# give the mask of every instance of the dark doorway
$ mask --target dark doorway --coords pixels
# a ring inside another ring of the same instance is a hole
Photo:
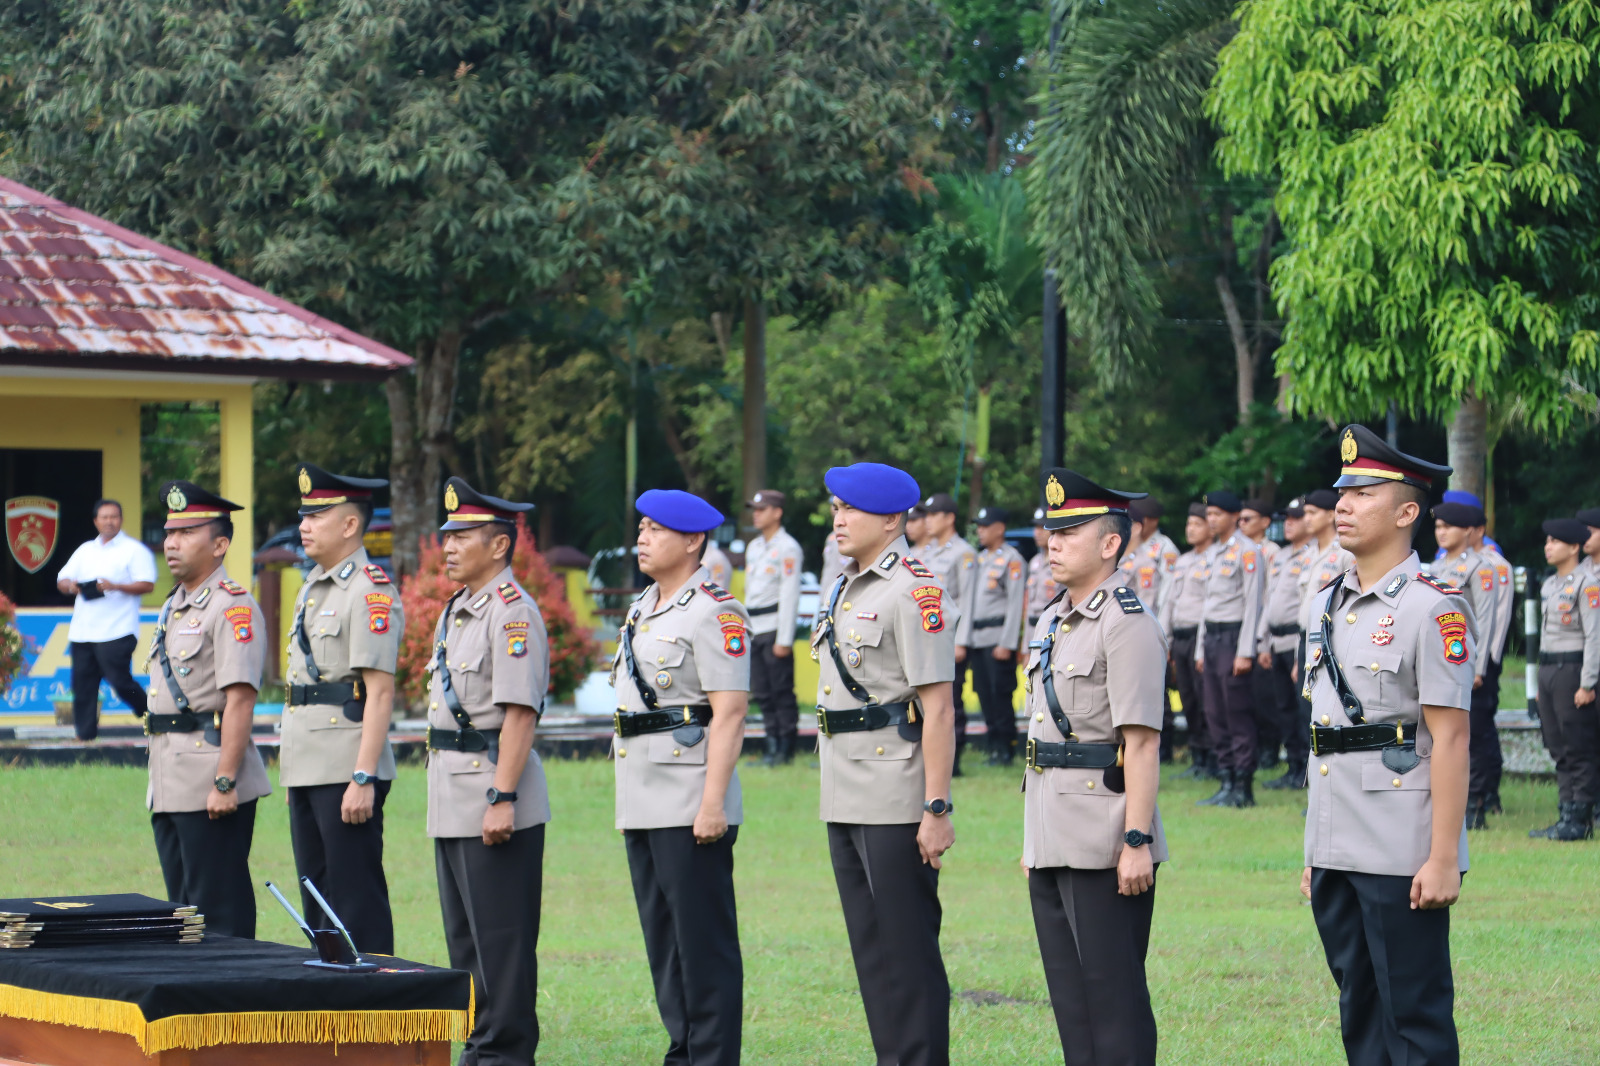
[[[18,562],[7,534],[5,546],[0,547],[0,591],[20,607],[72,606],[73,598],[60,594],[56,587],[56,577],[78,546],[96,535],[91,510],[102,491],[102,453],[96,450],[0,449],[0,502],[26,497],[40,497],[58,504],[58,515],[54,543],[42,565],[33,574]]]

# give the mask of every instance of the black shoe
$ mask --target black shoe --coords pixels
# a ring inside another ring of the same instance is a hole
[[[1548,838],[1557,841],[1575,841],[1592,839],[1594,834],[1594,804],[1573,803],[1568,805],[1565,816],[1549,831]]]
[[[1500,814],[1504,814],[1500,795],[1497,791],[1486,794],[1485,809],[1487,813]]]
[[[1233,790],[1227,799],[1217,805],[1238,809],[1249,808],[1257,805],[1253,795],[1253,774],[1246,774],[1235,775]]]
[[[952,778],[964,776],[961,767],[962,745],[957,745],[954,756],[952,768]]]
[[[1558,821],[1544,828],[1528,831],[1528,838],[1533,839],[1551,839],[1553,833],[1561,823],[1567,820],[1570,804],[1560,803],[1559,808]]]
[[[1176,780],[1202,780],[1208,777],[1205,766],[1205,753],[1191,754],[1191,762],[1188,768],[1176,775]]]
[[[1305,789],[1307,782],[1304,768],[1296,768],[1292,766],[1279,777],[1263,783],[1263,788],[1273,790],[1288,790]]]
[[[1278,754],[1275,750],[1270,752],[1264,751],[1259,752],[1256,767],[1258,772],[1264,772],[1274,770],[1283,763]]]
[[[1217,792],[1210,797],[1197,802],[1196,806],[1221,806],[1228,805],[1234,789],[1234,775],[1229,771],[1220,771],[1220,786]]]
[[[780,764],[789,765],[793,763],[796,755],[797,735],[793,734],[788,734],[779,738],[779,746],[778,755]]]
[[[1486,805],[1484,797],[1480,795],[1469,795],[1467,803],[1465,818],[1465,828],[1470,831],[1487,829],[1486,812]]]

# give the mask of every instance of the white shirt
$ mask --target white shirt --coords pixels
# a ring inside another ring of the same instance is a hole
[[[153,553],[140,542],[120,530],[109,542],[97,537],[79,546],[58,575],[86,586],[102,579],[118,584],[155,581],[156,571]],[[69,641],[77,643],[108,642],[139,633],[140,596],[128,593],[108,590],[98,599],[86,601],[80,593],[76,599],[68,634]]]
[[[769,540],[764,535],[751,538],[745,552],[746,578],[743,603],[751,613],[749,632],[753,635],[776,633],[775,645],[789,647],[793,643],[799,598],[802,551],[797,541],[780,527]],[[764,609],[759,615],[755,609]]]

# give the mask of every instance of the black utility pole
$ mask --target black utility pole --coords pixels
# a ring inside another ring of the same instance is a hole
[[[1064,436],[1067,323],[1058,292],[1055,270],[1048,263],[1043,282],[1042,323],[1043,361],[1041,383],[1041,466],[1048,467],[1064,465]],[[1049,80],[1047,84],[1052,90],[1061,31],[1061,3],[1057,0],[1049,0],[1050,16],[1049,45]]]

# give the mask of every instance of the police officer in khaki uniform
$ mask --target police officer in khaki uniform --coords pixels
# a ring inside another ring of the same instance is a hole
[[[732,562],[724,550],[708,535],[705,549],[701,562],[707,569],[712,581],[725,588],[731,587],[733,569]]]
[[[743,975],[733,881],[733,850],[744,815],[736,765],[742,746],[751,672],[751,647],[746,610],[697,563],[700,536],[724,522],[722,514],[699,498],[678,490],[648,490],[637,499],[639,566],[653,582],[627,612],[611,674],[618,708],[615,725],[616,828],[622,831],[659,1012],[670,1041],[664,1062],[706,1066],[735,1066],[740,1060]]]
[[[256,925],[254,894],[248,866],[258,799],[272,792],[262,760],[251,738],[252,717],[266,656],[260,609],[247,589],[230,579],[222,563],[234,533],[231,514],[244,508],[181,479],[167,483],[159,490],[168,510],[163,554],[175,584],[162,612],[146,669],[152,678],[148,713],[143,718],[149,748],[147,801],[168,898],[201,909],[210,932],[253,939]]]
[[[360,950],[391,956],[394,952],[393,924],[383,865],[383,808],[397,769],[388,736],[392,713],[395,669],[405,621],[398,591],[386,572],[369,561],[362,539],[372,514],[372,493],[388,481],[331,474],[307,462],[297,469],[301,544],[315,565],[298,594],[290,636],[287,699],[281,727],[280,781],[288,790],[290,833],[298,875],[309,878],[340,916]],[[302,889],[303,912],[315,928],[330,927],[311,892]]]
[[[1156,618],[1137,594],[1125,585],[1115,565],[1129,532],[1128,502],[1141,495],[1105,489],[1070,470],[1052,467],[1041,475],[1053,573],[1065,591],[1047,608],[1033,632],[1028,669],[1024,855],[1036,932],[1066,1064],[1155,1066],[1157,1033],[1145,975],[1157,866],[1169,857],[1156,803],[1167,647]]]
[[[1238,528],[1247,538],[1260,545],[1264,559],[1268,564],[1275,558],[1281,546],[1267,536],[1275,514],[1272,504],[1262,499],[1257,498],[1243,501],[1238,519]]]
[[[428,835],[434,839],[437,877],[450,965],[474,975],[477,1020],[461,1061],[480,1066],[525,1066],[534,1062],[539,1038],[537,1015],[537,950],[542,896],[542,858],[550,809],[541,759],[533,748],[536,724],[549,686],[549,652],[546,630],[537,604],[512,573],[518,517],[534,506],[481,494],[457,476],[445,482],[443,538],[446,576],[459,586],[436,623],[428,700]]]
[[[927,528],[927,512],[924,506],[919,502],[908,510],[906,516],[906,538],[913,551],[919,550],[928,537]],[[825,581],[820,584],[824,589],[832,586],[830,582]],[[829,544],[833,543],[830,537]],[[838,576],[836,571],[833,576]]]
[[[1298,617],[1301,600],[1301,576],[1308,561],[1306,553],[1309,537],[1306,531],[1303,501],[1297,498],[1285,508],[1284,529],[1288,545],[1267,564],[1263,607],[1257,629],[1257,656],[1258,770],[1274,769],[1279,763],[1279,748],[1294,735],[1305,732],[1298,702],[1298,686],[1294,677],[1302,634]]]
[[[818,715],[822,821],[826,822],[833,866],[877,1062],[902,1066],[945,1066],[949,1061],[949,987],[938,943],[941,915],[937,889],[941,857],[952,844],[950,778],[954,749],[951,689],[954,644],[944,606],[945,591],[930,568],[910,557],[902,532],[903,513],[919,495],[916,483],[905,472],[873,462],[828,470],[824,480],[833,498],[833,534],[849,564],[824,598],[825,608],[811,645],[821,664]]]
[[[1491,703],[1484,699],[1493,689],[1486,686],[1486,675],[1492,668],[1492,639],[1498,628],[1496,610],[1499,600],[1495,567],[1491,559],[1473,550],[1470,545],[1472,528],[1484,524],[1485,516],[1481,508],[1466,503],[1442,502],[1433,508],[1436,541],[1445,554],[1429,566],[1430,571],[1445,583],[1462,590],[1473,609],[1480,655],[1476,661],[1472,710],[1473,732],[1481,736],[1492,729],[1498,701]],[[1468,828],[1485,828],[1491,760],[1487,752],[1486,738],[1472,745],[1475,750],[1469,792],[1467,816]]]
[[[793,762],[797,738],[798,713],[794,687],[793,644],[797,618],[803,555],[799,543],[782,528],[784,494],[767,488],[753,495],[750,505],[758,534],[747,542],[745,596],[750,617],[751,650],[749,659],[750,697],[760,705],[766,737],[766,765]]]
[[[1006,511],[998,507],[981,508],[976,520],[981,547],[977,560],[975,584],[969,611],[965,608],[955,637],[958,650],[964,648],[987,727],[990,765],[1011,765],[1015,755],[1017,734],[1014,696],[1017,683],[1017,648],[1021,641],[1025,588],[1022,557],[1005,539]]]
[[[1049,564],[1048,549],[1049,530],[1045,526],[1045,508],[1035,508],[1033,519],[1033,536],[1037,551],[1028,561],[1027,577],[1025,595],[1025,631],[1030,633],[1047,605],[1053,600],[1059,590],[1052,576]]]
[[[1261,546],[1236,527],[1243,506],[1233,492],[1219,491],[1207,494],[1207,522],[1216,541],[1208,553],[1206,595],[1196,653],[1203,677],[1206,711],[1217,758],[1222,787],[1200,805],[1240,808],[1254,806],[1253,779],[1256,768],[1258,742],[1252,672],[1255,664],[1257,623],[1262,604],[1265,567]]]
[[[1354,557],[1354,568],[1318,593],[1305,685],[1312,702],[1313,722],[1302,890],[1310,900],[1330,970],[1339,988],[1343,1042],[1350,1066],[1403,1062],[1454,1066],[1459,1062],[1449,948],[1450,906],[1457,900],[1468,858],[1464,816],[1468,770],[1468,714],[1476,648],[1470,605],[1459,591],[1426,575],[1411,545],[1433,482],[1452,470],[1399,452],[1361,425],[1342,432],[1337,535]]]
[[[1504,652],[1516,609],[1513,567],[1496,544],[1486,536],[1486,524],[1479,524],[1470,530],[1469,546],[1493,565],[1495,572],[1495,627],[1485,649],[1487,661],[1483,684],[1474,690],[1474,710],[1472,720],[1471,761],[1475,778],[1471,792],[1482,792],[1485,799],[1485,810],[1490,813],[1501,813],[1500,786],[1503,774],[1503,752],[1495,716],[1498,711]]]
[[[953,497],[946,493],[934,493],[919,504],[925,513],[926,541],[915,549],[916,557],[936,575],[946,595],[946,626],[954,635],[976,595],[977,567],[977,550],[956,532],[958,507]],[[961,756],[965,746],[968,720],[964,699],[970,660],[965,647],[956,646],[953,687],[956,741],[953,776],[961,776]],[[820,589],[824,595],[832,586],[831,582],[823,582]]]
[[[1169,577],[1167,594],[1161,598],[1158,616],[1168,641],[1173,680],[1185,715],[1191,766],[1178,776],[1191,780],[1212,777],[1218,773],[1209,720],[1203,697],[1203,680],[1197,665],[1198,632],[1203,616],[1206,587],[1209,577],[1209,550],[1213,543],[1204,503],[1190,503],[1185,528],[1185,538],[1191,549],[1179,556]]]
[[[1588,526],[1577,519],[1555,519],[1544,523],[1546,559],[1555,569],[1541,585],[1542,611],[1537,692],[1542,735],[1556,766],[1559,820],[1544,829],[1530,831],[1529,837],[1566,841],[1592,839],[1595,804],[1600,800],[1600,725],[1594,691],[1600,679],[1600,577],[1580,563],[1582,546],[1589,538]]]

